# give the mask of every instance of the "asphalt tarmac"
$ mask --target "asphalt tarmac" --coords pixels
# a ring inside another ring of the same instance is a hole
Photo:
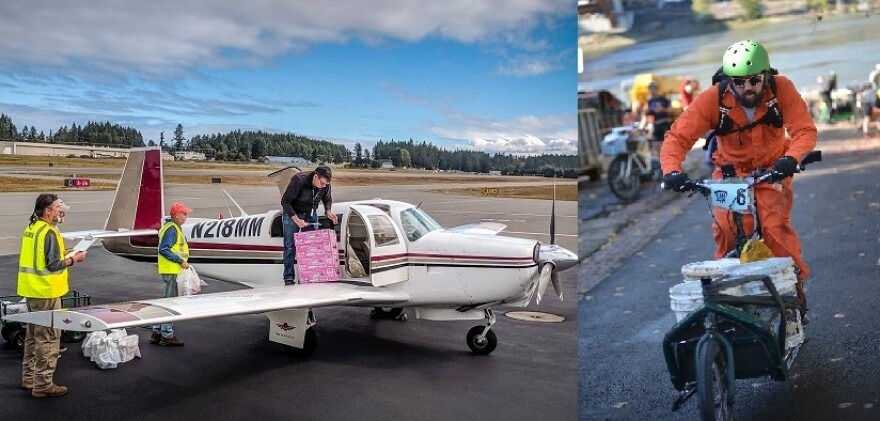
[[[787,381],[781,383],[767,378],[743,379],[736,382],[734,409],[737,420],[880,420],[880,359],[880,324],[877,317],[877,298],[880,294],[880,212],[880,142],[852,140],[851,127],[822,132],[819,147],[824,153],[824,160],[795,177],[795,203],[792,219],[803,245],[804,257],[812,271],[806,283],[811,322],[805,331],[808,342],[802,346]],[[676,321],[669,301],[669,288],[682,281],[681,264],[712,259],[711,219],[704,200],[697,196],[687,200],[684,196],[659,211],[644,215],[618,234],[618,239],[580,265],[580,283],[587,282],[597,257],[605,259],[619,258],[623,263],[598,284],[583,285],[580,299],[579,374],[579,418],[585,420],[699,420],[697,399],[691,399],[678,413],[671,410],[678,393],[671,382],[661,347],[663,337]],[[647,241],[634,241],[639,237],[647,237]]]
[[[577,417],[577,353],[576,268],[560,273],[566,298],[562,303],[549,292],[540,307],[496,309],[499,346],[490,356],[473,356],[464,341],[467,330],[480,322],[436,322],[416,320],[411,311],[409,321],[371,320],[368,308],[333,307],[316,310],[318,349],[308,361],[288,356],[280,345],[267,341],[268,322],[264,314],[236,316],[175,323],[175,333],[187,344],[181,348],[167,348],[148,344],[149,329],[129,328],[140,337],[141,358],[120,365],[116,370],[102,370],[82,356],[79,344],[68,344],[69,350],[60,358],[55,381],[70,388],[68,396],[35,400],[19,388],[21,352],[5,345],[0,348],[0,413],[4,419],[194,419],[273,419],[360,420],[414,419],[565,420]],[[483,220],[491,220],[508,224],[505,234],[548,241],[550,201],[449,196],[420,191],[438,186],[381,186],[374,188],[333,189],[336,201],[378,197],[415,202],[446,227]],[[162,293],[154,265],[132,262],[113,256],[98,246],[91,249],[86,262],[71,269],[71,287],[90,295],[93,304],[157,297]],[[36,194],[3,193],[0,217],[0,296],[15,293],[18,238]],[[62,229],[68,231],[103,227],[114,192],[65,192],[62,197],[73,207]],[[166,190],[166,204],[182,199],[195,209],[194,216],[206,217],[229,212],[215,186],[169,186]],[[278,189],[225,186],[246,211],[254,213],[277,207]],[[576,245],[576,202],[557,202],[557,243],[574,251]],[[515,310],[543,311],[565,317],[561,324],[515,320],[503,314]],[[205,292],[231,291],[241,287],[210,280]]]

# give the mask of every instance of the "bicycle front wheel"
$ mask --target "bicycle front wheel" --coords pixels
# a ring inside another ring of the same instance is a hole
[[[719,340],[710,337],[700,350],[696,363],[696,372],[697,390],[701,419],[705,421],[726,421],[733,420],[732,392],[729,388],[728,364],[732,364],[732,361],[728,362],[723,348]]]
[[[641,172],[633,160],[629,160],[630,155],[618,155],[611,161],[608,171],[608,184],[613,194],[624,201],[632,201],[637,197],[641,184]]]

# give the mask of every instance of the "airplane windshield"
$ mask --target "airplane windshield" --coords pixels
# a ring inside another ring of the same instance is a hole
[[[417,240],[428,233],[433,231],[443,229],[440,225],[427,214],[421,210],[416,208],[411,208],[402,211],[400,215],[401,223],[408,240],[412,242]]]

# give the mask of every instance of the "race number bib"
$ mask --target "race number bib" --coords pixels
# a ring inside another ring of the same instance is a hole
[[[753,192],[748,183],[718,183],[711,186],[710,200],[712,206],[716,206],[720,208],[742,213],[751,213],[751,209],[754,201]]]

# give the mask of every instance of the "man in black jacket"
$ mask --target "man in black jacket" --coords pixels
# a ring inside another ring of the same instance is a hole
[[[317,167],[314,171],[297,173],[292,177],[282,197],[281,203],[283,210],[282,222],[284,241],[284,250],[283,257],[284,267],[283,278],[286,285],[295,284],[294,267],[295,254],[294,233],[309,229],[312,224],[317,224],[317,208],[319,203],[323,202],[325,214],[334,224],[338,223],[336,216],[332,212],[332,199],[330,183],[332,173],[330,168],[322,165]]]

